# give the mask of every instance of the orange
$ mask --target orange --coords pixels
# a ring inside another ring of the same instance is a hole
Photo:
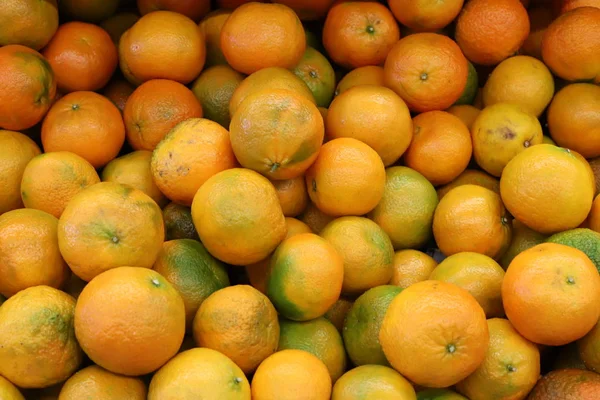
[[[142,17],[127,31],[123,34],[119,43],[119,57],[121,70],[130,82],[137,85],[152,79],[169,79],[185,84],[189,83],[199,75],[205,63],[206,51],[204,36],[194,21],[183,15],[172,11],[155,11]]]
[[[554,81],[551,73],[542,61],[529,56],[515,56],[502,61],[491,73],[483,89],[483,100],[485,107],[499,103],[512,103],[520,106],[525,111],[538,118],[550,103],[554,94]]]
[[[194,196],[198,190],[207,179],[219,172],[236,166],[236,162],[227,131],[215,122],[200,118],[190,118],[176,125],[163,140],[159,142],[152,155],[151,172],[157,187],[171,200],[187,206],[191,206]]]
[[[316,102],[319,107],[328,107],[334,95],[336,80],[335,72],[331,64],[326,57],[313,47],[307,46],[304,54],[301,60],[293,69],[294,74],[300,78],[310,89],[314,97]]]
[[[209,13],[203,18],[199,24],[199,27],[205,38],[206,48],[206,66],[222,65],[227,64],[227,61],[221,50],[220,43],[220,38],[221,30],[231,13],[231,11],[223,9],[218,9]]]
[[[338,83],[335,92],[336,97],[354,86],[365,85],[369,85],[384,86],[384,69],[380,66],[364,66],[352,70],[345,75]]]
[[[0,215],[11,210],[23,207],[20,188],[24,170],[31,159],[40,154],[40,150],[36,143],[27,136],[18,132],[4,130],[0,130],[0,187],[2,187],[2,191],[0,191]]]
[[[115,159],[105,166],[102,172],[102,180],[106,182],[113,182],[130,186],[143,192],[150,197],[161,207],[165,206],[168,201],[153,179],[150,166],[151,165],[152,153],[148,151],[140,150],[125,155]]]
[[[272,182],[277,192],[280,204],[283,212],[286,217],[295,217],[302,213],[306,208],[308,204],[308,193],[306,187],[305,179],[302,175],[295,178],[287,180],[281,180]]]
[[[579,7],[591,7],[600,8],[600,2],[597,0],[564,0],[560,12],[561,14]]]
[[[331,395],[332,383],[328,370],[324,363],[315,356],[305,351],[292,349],[277,352],[266,359],[259,367],[252,378],[252,400],[291,399],[298,398],[299,393],[303,394],[303,400],[329,400]]]
[[[139,190],[113,182],[103,182],[84,189],[69,202],[58,223],[58,242],[61,253],[73,272],[85,281],[89,281],[97,275],[109,269],[124,266],[131,266],[151,268],[157,257],[164,239],[164,227],[160,208],[151,198]]]
[[[134,91],[135,87],[125,80],[118,79],[113,81],[106,86],[102,92],[102,94],[114,103],[122,113],[124,109],[128,99]]]
[[[217,0],[216,2],[218,7],[224,9],[231,10],[235,9],[244,4],[251,2],[253,0]],[[259,2],[263,2],[265,1],[259,0]]]
[[[323,27],[323,44],[332,60],[340,66],[350,69],[371,65],[379,65],[384,62],[393,45],[400,39],[399,27],[390,10],[383,5],[373,2],[337,1],[329,11]]]
[[[82,348],[94,363],[114,373],[131,376],[143,375],[155,371],[176,354],[183,340],[185,329],[185,312],[183,300],[174,287],[160,274],[147,268],[121,267],[104,272],[88,283],[79,296],[75,310],[75,333]]]
[[[550,372],[539,380],[527,400],[559,400],[592,400],[600,396],[600,376],[594,372],[575,369],[563,369]]]
[[[413,118],[414,133],[412,142],[404,155],[404,164],[420,173],[435,186],[447,184],[459,176],[466,168],[471,158],[472,152],[471,136],[467,127],[458,117],[443,111],[431,111],[420,114]]]
[[[504,313],[502,306],[501,287],[505,272],[498,263],[489,257],[482,254],[470,252],[460,252],[452,255],[444,259],[432,272],[428,279],[442,281],[454,284],[468,291],[478,302],[486,314],[487,318],[501,317]]]
[[[45,152],[68,151],[80,156],[89,162],[94,168],[100,168],[115,158],[119,152],[125,140],[125,128],[120,111],[110,100],[94,92],[81,91],[67,94],[55,103],[45,118],[41,130],[41,138],[43,146]]]
[[[4,378],[0,376],[0,395],[3,399],[8,400],[25,400],[25,399],[18,389],[11,382]]]
[[[461,96],[467,84],[468,73],[469,69],[468,62],[456,42],[446,36],[434,33],[418,33],[403,38],[394,45],[385,61],[384,70],[384,78],[386,86],[394,90],[407,104],[411,111],[422,112],[446,109],[455,103]]]
[[[98,22],[109,17],[115,13],[119,5],[119,0],[60,0],[59,4],[62,16],[64,14],[78,20],[93,22]]]
[[[370,398],[382,400],[416,400],[417,398],[413,387],[410,382],[397,372],[392,369],[385,366],[377,365],[363,365],[349,371],[340,378],[334,385],[331,400],[358,400],[362,398]]]
[[[57,2],[54,0],[40,2],[33,0],[10,0],[4,2],[0,14],[0,24],[3,28],[2,36],[0,38],[0,46],[15,44],[23,45],[31,48],[35,50],[39,50],[45,46],[52,37],[56,31],[58,26],[58,19]]]
[[[337,330],[341,333],[343,332],[343,326],[345,318],[353,303],[353,301],[349,299],[341,296],[327,312],[324,317],[332,323]]]
[[[293,9],[301,20],[319,20],[327,15],[328,12],[335,0],[314,0],[308,3],[304,0],[274,0],[273,2],[285,5]]]
[[[326,214],[321,211],[313,202],[309,202],[307,207],[300,217],[300,220],[310,227],[311,230],[316,233],[320,233],[327,224],[335,219],[335,217]]]
[[[184,239],[190,239],[199,240],[198,234],[193,224],[191,209],[188,207],[171,202],[162,209],[165,228],[165,240]]]
[[[524,251],[515,257],[508,268],[502,286],[502,297],[507,317],[522,336],[536,343],[553,346],[563,345],[581,338],[593,328],[600,315],[600,277],[592,261],[581,251],[564,245],[552,243],[544,243]]]
[[[249,95],[240,105],[233,116],[229,127],[230,133],[231,145],[237,159],[242,166],[256,171],[271,179],[279,180],[292,179],[303,174],[316,158],[324,138],[324,128],[322,116],[314,104],[289,90],[264,90]]]
[[[555,75],[569,81],[579,81],[592,80],[596,83],[600,83],[600,9],[593,7],[581,7],[565,13],[560,16],[549,25],[544,34],[542,41],[542,55],[545,63]]]
[[[229,104],[231,99],[236,89],[244,79],[244,76],[227,65],[217,65],[203,71],[191,88],[193,92],[199,100],[203,110],[204,117],[218,123],[228,130],[230,123]]]
[[[424,176],[409,168],[401,166],[397,166],[386,169],[386,184],[384,194],[381,201],[367,216],[377,223],[389,236],[395,249],[419,248],[426,244],[432,237],[432,224],[434,212],[439,200],[434,187]]]
[[[500,182],[500,186],[502,199],[508,210],[513,216],[530,228],[544,234],[550,234],[576,228],[585,220],[591,208],[594,193],[594,189],[587,166],[578,159],[575,154],[566,149],[547,144],[540,144],[526,149],[513,158],[504,169]]]
[[[388,284],[398,286],[404,289],[416,283],[429,279],[429,277],[438,264],[432,257],[427,254],[417,250],[409,249],[395,252],[393,263],[393,275]]]
[[[126,103],[123,113],[128,141],[135,150],[154,150],[158,144],[177,124],[190,118],[201,118],[203,114],[202,106],[191,90],[176,81],[160,79],[155,79],[144,83],[131,94]]]
[[[306,233],[293,236],[283,241],[271,258],[266,285],[266,294],[273,303],[280,314],[289,319],[297,321],[307,321],[324,315],[338,299],[341,293],[345,270],[343,255],[336,249],[335,245],[312,233]]]
[[[75,299],[63,292],[50,287],[41,285],[28,288],[21,291],[3,303],[0,309],[0,374],[17,386],[24,388],[41,388],[51,386],[65,380],[77,370],[82,360],[82,352],[75,337],[74,326]]]
[[[519,53],[534,57],[539,60],[542,60],[542,42],[543,36],[547,28],[554,19],[553,10],[545,5],[540,5],[529,8],[528,13],[530,21],[530,32],[527,38],[524,42],[519,50]]]
[[[192,400],[199,396],[224,400],[250,400],[250,386],[246,377],[239,367],[226,356],[214,350],[206,348],[194,348],[179,354],[172,359],[153,376],[149,387],[148,400],[174,399],[185,400]]]
[[[100,182],[100,178],[92,165],[80,156],[69,152],[52,152],[36,156],[28,164],[24,171],[21,186],[21,195],[25,207],[41,210],[59,218],[69,201],[83,189]]]
[[[193,331],[196,344],[200,347],[210,348],[218,351],[227,356],[241,368],[244,373],[253,373],[261,362],[276,351],[280,334],[280,329],[277,317],[277,312],[267,297],[259,291],[248,285],[238,285],[218,290],[206,298],[200,306],[193,322]]]
[[[69,22],[60,26],[55,34],[42,53],[46,57],[54,72],[59,89],[64,93],[76,91],[95,91],[104,87],[108,82],[116,69],[118,61],[117,49],[110,36],[105,30],[96,25],[80,22]]]
[[[476,371],[457,385],[459,391],[472,400],[486,399],[494,396],[504,399],[523,399],[533,389],[540,375],[540,352],[535,344],[522,337],[506,319],[495,318],[487,320],[490,337],[490,343],[484,361]]]
[[[464,0],[454,0],[446,2],[432,2],[425,0],[391,0],[388,4],[394,15],[401,24],[417,32],[433,32],[443,28],[449,24],[457,17],[463,6]]]
[[[589,224],[590,229],[591,229],[597,232],[600,232],[600,195],[597,195],[593,202],[593,205],[590,213],[588,218]]]
[[[62,387],[59,397],[60,400],[74,400],[86,398],[92,398],[110,400],[120,400],[124,399],[133,400],[146,400],[147,389],[143,381],[138,378],[121,376],[110,372],[98,366],[94,365],[85,368],[77,372],[66,381]]]
[[[393,275],[393,259],[394,255],[392,243],[387,235],[379,226],[369,219],[358,217],[343,217],[334,220],[321,231],[320,235],[332,245],[342,257],[344,268],[342,293],[346,295],[359,295],[371,288],[388,283]]]
[[[586,368],[597,373],[600,369],[600,324],[597,323],[589,333],[577,342],[578,355],[583,362]]]
[[[301,59],[306,47],[306,40],[303,26],[294,11],[285,5],[252,2],[240,6],[234,10],[222,27],[220,42],[221,50],[227,61],[235,70],[246,74],[250,74],[266,67],[272,67],[293,68]]]
[[[489,334],[485,314],[475,299],[465,290],[449,283],[429,280],[414,284],[397,295],[391,303],[383,321],[379,338],[386,357],[392,366],[409,380],[419,385],[432,388],[452,386],[468,376],[476,370],[484,359],[488,348]]]
[[[511,226],[505,208],[499,195],[483,187],[469,184],[457,187],[448,192],[440,202],[435,211],[433,223],[433,233],[439,248],[446,256],[466,251],[480,253],[492,258],[499,258],[509,245],[511,237]]]
[[[175,12],[186,16],[195,21],[199,21],[202,17],[210,11],[210,0],[137,0],[137,5],[141,15],[145,15],[151,12],[159,10],[166,10]]]
[[[482,171],[474,169],[467,169],[455,179],[449,183],[437,189],[437,193],[440,200],[451,190],[459,186],[470,184],[481,186],[490,190],[500,195],[500,187],[499,180]]]
[[[589,83],[576,83],[567,86],[560,90],[554,97],[547,113],[548,126],[553,140],[560,146],[576,151],[586,158],[600,157],[600,115],[597,111],[600,106],[600,87]]]
[[[0,293],[7,297],[13,296],[18,292],[29,287],[43,285],[59,288],[68,280],[70,272],[59,251],[57,235],[58,220],[53,216],[42,211],[30,209],[19,209],[10,211],[0,215],[0,258],[2,262],[0,266]]]
[[[217,173],[209,178],[200,188],[196,194],[192,206],[192,216],[202,242],[213,256],[227,263],[237,265],[248,265],[262,260],[271,254],[284,238],[286,234],[285,220],[276,191],[273,186],[266,178],[251,170],[240,168],[234,168]]]
[[[339,138],[330,141],[323,145],[316,160],[306,172],[306,182],[310,198],[321,211],[332,216],[355,215],[363,215],[374,209],[383,196],[386,178],[384,165],[380,157],[371,147],[353,138]]]
[[[501,266],[506,270],[515,257],[522,252],[532,247],[545,242],[548,237],[529,228],[517,219],[513,219],[512,224],[512,238],[509,246],[503,256],[499,260]]]
[[[110,36],[114,44],[118,47],[119,42],[122,35],[138,21],[140,17],[138,14],[131,12],[120,12],[110,17],[103,21],[100,25]]]
[[[461,105],[454,105],[444,111],[456,116],[466,125],[469,130],[471,129],[473,123],[479,114],[480,110],[473,106],[468,104]]]
[[[56,92],[56,79],[51,67],[47,60],[39,53],[29,48],[19,45],[8,45],[0,48],[0,69],[2,73],[2,79],[0,83],[0,128],[11,130],[22,130],[30,128],[40,122],[53,103]]]
[[[472,125],[471,130],[473,145],[473,155],[478,165],[487,172],[496,177],[500,177],[505,167],[511,159],[529,147],[541,144],[543,140],[542,126],[537,118],[521,105],[501,102],[485,107],[480,113]]]
[[[348,90],[336,97],[329,107],[326,122],[326,130],[329,138],[351,137],[367,144],[379,154],[385,166],[392,165],[399,159],[409,146],[413,135],[413,126],[410,112],[404,101],[390,89],[380,86],[362,85]]]
[[[528,37],[530,29],[529,17],[526,9],[519,0],[472,0],[467,2],[457,20],[455,34],[457,42],[465,55],[471,62],[482,65],[494,65],[514,54]]]

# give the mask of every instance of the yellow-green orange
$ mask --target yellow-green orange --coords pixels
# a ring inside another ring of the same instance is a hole
[[[440,200],[451,190],[456,187],[467,184],[472,184],[484,187],[498,194],[500,194],[499,180],[496,178],[482,171],[473,169],[467,169],[451,182],[437,189],[437,193]]]
[[[474,101],[478,91],[479,84],[477,71],[472,63],[468,60],[468,71],[467,82],[464,90],[461,96],[454,104],[457,105],[471,105]]]
[[[147,390],[146,386],[140,378],[123,376],[108,371],[96,365],[92,365],[79,371],[69,378],[63,385],[59,395],[58,400],[77,400],[81,399],[116,400],[146,400]]]
[[[525,225],[517,219],[513,219],[512,224],[512,236],[510,245],[499,261],[501,266],[506,270],[514,258],[523,251],[546,241],[547,237],[544,235],[533,230]]]
[[[4,400],[26,400],[23,396],[15,386],[9,381],[5,377],[0,376],[0,398]]]
[[[406,288],[414,284],[428,279],[432,272],[438,264],[431,256],[420,251],[411,249],[396,251],[393,262],[393,274],[389,284],[401,287],[402,288]]]
[[[371,400],[416,400],[415,390],[409,381],[397,372],[388,367],[377,365],[363,365],[349,371],[340,378],[334,386],[331,400]]]
[[[561,232],[548,237],[547,242],[561,244],[578,249],[587,255],[590,260],[594,263],[600,273],[600,233],[586,228],[578,228]]]
[[[335,73],[332,66],[325,56],[315,49],[311,47],[307,47],[303,56],[299,63],[291,71],[306,84],[312,93],[317,105],[321,107],[327,107],[333,98],[336,84],[336,80]]]
[[[327,319],[333,324],[340,333],[342,333],[345,318],[353,303],[353,300],[341,296],[327,312],[324,316]]]

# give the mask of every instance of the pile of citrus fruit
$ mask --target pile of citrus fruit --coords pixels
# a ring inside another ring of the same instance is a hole
[[[0,7],[0,400],[44,399],[77,400],[599,400],[600,391],[600,0],[277,0],[258,2],[239,0],[2,0]]]

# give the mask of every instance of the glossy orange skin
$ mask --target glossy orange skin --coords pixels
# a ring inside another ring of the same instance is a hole
[[[134,92],[135,88],[132,84],[125,80],[114,80],[105,87],[102,94],[114,103],[121,112],[123,112],[127,101],[130,95]]]
[[[227,65],[227,62],[220,48],[220,36],[222,28],[231,13],[231,11],[224,9],[218,9],[207,14],[199,23],[199,27],[205,37],[206,47],[206,66],[208,67],[216,65]]]
[[[340,1],[335,3],[328,13],[323,30],[323,44],[329,55],[336,63],[349,69],[370,65],[379,65],[384,62],[393,45],[400,39],[399,27],[390,10],[383,5],[375,2],[364,2]]]
[[[464,0],[455,0],[440,2],[433,2],[426,0],[390,0],[388,3],[391,10],[400,23],[418,32],[432,32],[444,28],[456,18],[463,6]]]
[[[110,400],[126,399],[131,400],[146,400],[147,389],[145,384],[140,378],[128,377],[112,373],[96,365],[92,365],[81,370],[74,374],[65,382],[60,391],[59,400],[75,400],[85,398],[90,398]]]
[[[102,167],[117,156],[125,140],[125,127],[119,110],[110,100],[94,92],[81,91],[71,93],[63,97],[55,103],[43,122],[41,136],[44,152],[57,151],[70,151],[84,158],[96,168]]]
[[[591,400],[600,398],[600,375],[593,372],[579,369],[561,369],[552,371],[540,379],[529,396],[527,400]]]
[[[80,22],[69,22],[60,26],[56,33],[42,52],[50,64],[55,74],[59,89],[64,93],[76,91],[95,91],[104,87],[108,82],[116,69],[118,62],[117,49],[110,36],[105,30],[96,25]]]
[[[197,22],[210,11],[210,0],[137,0],[137,5],[141,15],[145,15],[151,12],[161,10],[166,10],[180,13]]]
[[[309,2],[305,0],[275,0],[272,2],[276,3],[283,4],[293,9],[301,20],[318,20],[326,16],[330,8],[334,4],[335,0],[313,0]]]
[[[600,0],[562,0],[562,5],[560,11],[561,14],[572,10],[577,8],[584,7],[591,7],[600,8]]]
[[[20,44],[31,48],[35,50],[39,50],[45,46],[55,33],[58,26],[58,19],[57,0],[51,0],[41,1],[33,0],[11,0],[3,2],[0,14],[0,26],[2,26],[2,34],[0,37],[0,46],[12,44]]]
[[[48,61],[39,53],[27,47],[19,45],[8,45],[0,48],[0,68],[2,75],[0,82],[0,128],[17,131],[27,129],[40,122],[51,106],[56,94],[56,78]]]
[[[451,39],[446,36],[434,33],[418,33],[403,38],[394,45],[385,61],[384,70],[384,77],[385,85],[395,91],[406,103],[412,111],[422,112],[447,109],[459,99],[463,92],[467,83],[468,71],[468,62],[458,45]]]
[[[308,194],[304,176],[302,175],[295,178],[287,180],[271,181],[276,189],[283,212],[286,217],[295,217],[302,213],[306,208],[308,204]]]

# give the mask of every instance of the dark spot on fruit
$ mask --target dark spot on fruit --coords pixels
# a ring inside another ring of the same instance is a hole
[[[451,354],[454,354],[456,350],[456,346],[455,345],[451,343],[452,344],[448,344],[446,347],[447,352]]]
[[[574,277],[570,276],[568,276],[566,280],[567,284],[572,285],[576,284],[575,283],[575,281]]]
[[[316,192],[317,190],[317,185],[316,180],[313,179],[312,182],[312,188],[313,192]]]
[[[516,367],[512,366],[514,365],[508,364],[506,367],[507,371],[511,373],[512,373],[517,371]]]
[[[73,111],[75,111],[79,110],[80,106],[79,104],[72,104],[71,108],[72,108]]]
[[[428,74],[426,72],[422,72],[420,76],[420,78],[422,81],[426,81],[428,78]]]
[[[280,166],[280,164],[276,162],[272,164],[269,172],[272,173],[274,173]]]
[[[317,78],[318,76],[317,72],[313,70],[312,69],[309,73],[309,76],[312,78]]]
[[[498,129],[498,132],[501,134],[504,139],[509,140],[513,139],[516,137],[516,133],[514,131],[507,127],[502,127]]]
[[[375,32],[375,30],[373,26],[372,25],[368,25],[366,29],[366,32],[370,34],[374,34]]]

